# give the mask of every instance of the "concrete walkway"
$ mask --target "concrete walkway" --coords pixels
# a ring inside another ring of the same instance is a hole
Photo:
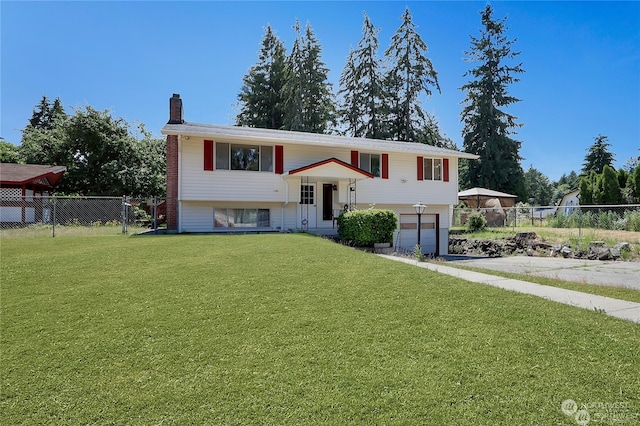
[[[495,276],[488,274],[459,269],[439,263],[425,262],[418,262],[412,259],[388,255],[378,255],[384,258],[409,264],[474,282],[527,294],[533,295],[557,302],[590,310],[602,310],[608,315],[640,324],[640,303],[621,300],[564,289]]]
[[[579,259],[570,259],[546,257],[512,256],[490,258],[455,256],[444,256],[444,258],[457,264],[485,269],[528,275],[532,275],[551,278],[578,283],[583,283],[604,286],[629,288],[640,291],[640,262],[606,261]]]

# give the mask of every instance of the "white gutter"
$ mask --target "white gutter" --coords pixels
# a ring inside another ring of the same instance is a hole
[[[181,195],[182,193],[182,157],[181,153],[182,143],[182,135],[178,135],[178,170],[178,191],[176,203],[177,205],[178,222],[177,226],[178,228],[178,233],[182,233],[183,229],[182,222],[183,224],[182,205]]]

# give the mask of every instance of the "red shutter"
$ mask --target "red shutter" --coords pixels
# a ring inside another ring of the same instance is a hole
[[[214,171],[213,150],[214,145],[212,140],[204,140],[204,170],[207,171]]]
[[[422,156],[418,156],[417,159],[417,180],[421,181],[423,180],[424,172],[424,161]]]
[[[444,182],[448,182],[449,180],[449,160],[448,158],[444,158],[443,161],[443,180]]]
[[[354,167],[359,167],[359,152],[357,151],[351,151],[351,165],[356,166]]]
[[[382,179],[388,179],[388,154],[383,153],[382,156]]]
[[[275,148],[275,173],[278,174],[283,174],[284,172],[283,155],[283,146],[281,145],[276,145]]]

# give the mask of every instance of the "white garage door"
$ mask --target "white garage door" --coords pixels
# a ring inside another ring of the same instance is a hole
[[[417,224],[418,218],[416,214],[400,214],[400,225],[396,243],[396,247],[411,251],[417,243],[418,237]],[[436,215],[423,214],[421,217],[421,244],[423,253],[437,253],[436,234]]]

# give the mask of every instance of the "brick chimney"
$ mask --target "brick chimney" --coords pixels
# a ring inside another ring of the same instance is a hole
[[[179,94],[173,94],[169,101],[170,105],[170,115],[169,119],[168,124],[183,124],[184,122],[183,116],[182,101]]]
[[[167,188],[166,211],[167,229],[174,230],[178,229],[178,178],[178,135],[167,135],[166,144],[166,182]],[[182,101],[179,94],[173,94],[169,101],[170,116],[168,124],[184,124],[182,105]]]

